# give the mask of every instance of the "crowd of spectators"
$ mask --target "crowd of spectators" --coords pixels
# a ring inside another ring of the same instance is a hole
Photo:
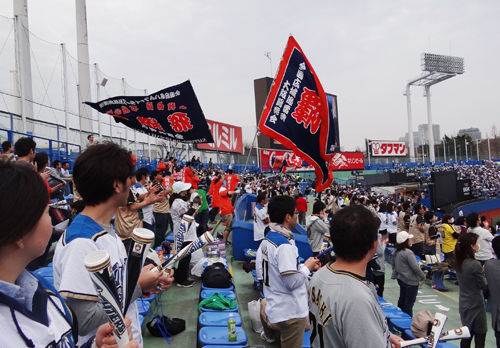
[[[419,166],[410,168],[403,166],[398,166],[394,169],[386,170],[387,172],[402,173],[411,173],[413,180],[425,183],[431,181],[431,174],[434,172],[453,171],[457,173],[457,180],[471,180],[471,190],[474,197],[485,198],[485,199],[499,197],[500,193],[500,166],[495,162],[485,160],[483,164],[467,164],[463,163],[443,164],[428,166]]]
[[[73,173],[69,173],[69,163],[57,161],[51,164],[46,152],[36,152],[36,143],[30,138],[20,138],[14,146],[17,159],[9,142],[3,142],[2,162],[7,164],[2,170],[14,172],[18,166],[34,171],[47,188],[44,197],[61,199],[70,192],[74,194],[73,215],[69,230],[76,235],[63,234],[56,248],[56,258],[62,259],[76,245],[71,238],[86,235],[82,228],[92,228],[93,237],[103,233],[110,236],[97,243],[112,244],[121,239],[125,248],[134,228],[145,227],[155,232],[154,246],[164,246],[165,234],[177,231],[187,216],[193,216],[196,221],[183,231],[182,247],[204,233],[222,224],[223,228],[217,237],[229,246],[236,198],[245,193],[257,194],[257,201],[254,210],[254,239],[266,247],[258,251],[258,277],[262,280],[267,301],[262,308],[261,313],[265,328],[262,338],[268,342],[279,339],[283,343],[303,341],[298,333],[308,326],[308,308],[320,307],[313,292],[324,286],[324,278],[339,284],[351,284],[368,307],[373,305],[371,295],[344,276],[348,273],[370,283],[379,296],[383,296],[385,279],[385,248],[396,248],[392,257],[392,279],[396,280],[400,288],[399,307],[412,317],[417,291],[426,278],[417,260],[425,260],[426,256],[444,253],[447,269],[456,269],[461,293],[461,305],[466,306],[465,298],[489,286],[484,274],[478,276],[476,264],[464,260],[468,258],[489,270],[491,279],[498,277],[492,245],[498,227],[476,214],[454,220],[450,214],[440,219],[422,204],[423,192],[414,191],[387,195],[380,194],[360,185],[334,183],[322,192],[316,192],[313,184],[303,184],[299,176],[287,174],[267,176],[262,174],[240,175],[230,169],[223,171],[211,163],[205,168],[196,156],[184,165],[168,154],[152,172],[147,168],[134,168],[135,158],[128,152],[111,143],[98,143],[89,139],[89,146],[76,161]],[[67,303],[76,309],[81,338],[86,342],[96,335],[100,324],[105,321],[103,313],[92,304],[72,295],[83,291],[91,296],[91,288],[79,289],[80,283],[73,283],[70,268],[79,266],[74,261],[58,263],[57,287],[66,286],[63,292]],[[472,166],[455,164],[421,168],[395,168],[396,172],[415,172],[422,181],[427,181],[432,171],[456,171],[459,179],[471,179],[473,189],[486,198],[497,196],[499,192],[500,170],[494,163]],[[143,275],[139,282],[144,292],[156,287],[167,290],[174,281],[181,287],[192,287],[195,279],[190,275],[190,261],[187,257],[172,274],[165,274],[152,279]],[[375,309],[362,320],[362,326],[373,333],[384,346],[398,345],[400,339],[389,333],[386,325],[380,321],[381,312]],[[314,255],[302,265],[295,263],[298,256],[291,231],[299,222],[305,229]],[[486,332],[485,325],[459,311],[464,324],[469,326],[479,348]],[[336,253],[337,259],[315,259],[318,254],[332,244],[346,247]],[[323,265],[323,269],[312,278],[317,289],[309,292],[303,280]],[[470,248],[454,252],[466,234],[478,235],[477,241],[462,241]],[[470,282],[471,277],[483,277],[477,283],[479,289],[468,289],[462,282]],[[262,266],[267,264],[278,287],[270,285]],[[350,317],[334,323],[349,332]],[[132,330],[137,341],[142,341],[136,322],[132,317]],[[336,344],[343,339],[332,334],[330,343]],[[95,247],[93,241],[84,245],[87,251]],[[123,257],[121,245],[115,256]],[[321,311],[313,311],[313,316],[322,316]],[[294,311],[290,310],[292,302],[297,305]],[[99,318],[99,322],[91,322],[92,317]],[[324,294],[332,290],[324,288]]]

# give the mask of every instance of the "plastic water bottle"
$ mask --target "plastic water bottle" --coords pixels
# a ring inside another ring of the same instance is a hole
[[[236,327],[236,322],[234,318],[233,317],[233,313],[230,313],[229,315],[229,319],[227,323],[228,325],[228,340],[231,342],[233,342],[237,340]]]

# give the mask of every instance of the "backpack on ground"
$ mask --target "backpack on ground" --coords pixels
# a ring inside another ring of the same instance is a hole
[[[215,263],[206,267],[202,275],[202,282],[205,287],[216,288],[229,288],[232,284],[231,275],[227,269],[225,268],[224,264],[220,262]]]

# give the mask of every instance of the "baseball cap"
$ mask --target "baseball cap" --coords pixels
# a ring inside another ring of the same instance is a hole
[[[198,196],[200,196],[199,193],[198,194],[195,190],[191,195],[189,201],[192,202],[193,202],[194,199]]]
[[[410,234],[409,233],[405,231],[400,231],[402,232],[398,232],[396,237],[396,241],[398,244],[402,244],[403,243],[407,240],[414,237],[414,235]]]
[[[183,191],[189,190],[191,188],[191,184],[189,183],[185,183],[180,181],[176,181],[172,186],[173,192],[175,193],[179,193]]]

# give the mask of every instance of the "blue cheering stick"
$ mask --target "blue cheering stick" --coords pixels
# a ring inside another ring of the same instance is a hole
[[[332,246],[326,249],[322,252],[317,255],[317,256],[315,257],[319,259],[327,254],[328,254],[333,251],[334,247]]]

